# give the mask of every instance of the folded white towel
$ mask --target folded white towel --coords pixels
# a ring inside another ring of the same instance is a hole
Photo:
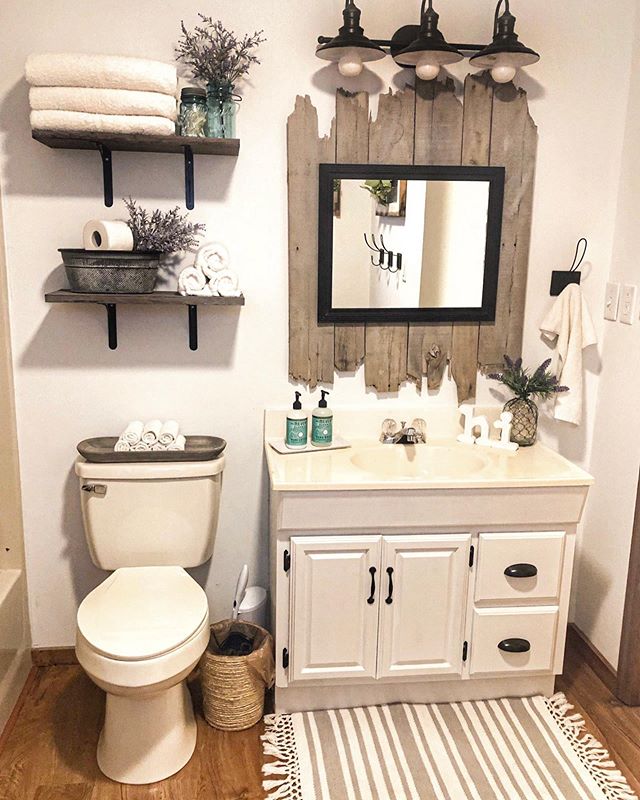
[[[158,441],[162,427],[162,421],[155,419],[148,422],[144,425],[144,430],[142,436],[142,441],[150,446],[154,444]]]
[[[25,70],[28,83],[35,86],[56,86],[123,89],[158,92],[172,95],[176,95],[177,79],[177,71],[175,66],[161,62],[133,57],[72,53],[45,53],[32,54],[27,58]]]
[[[136,444],[141,440],[144,427],[143,421],[132,421],[126,428],[120,437],[120,441],[125,441],[131,446]]]
[[[236,297],[240,295],[238,274],[233,270],[227,269],[218,273],[212,283],[213,292],[223,297]]]
[[[130,449],[133,451],[150,451],[150,447],[147,443],[143,442],[139,442]]]
[[[570,284],[560,294],[540,327],[543,336],[550,342],[556,345],[552,367],[561,383],[569,387],[569,391],[556,395],[554,414],[556,419],[579,425],[582,419],[583,387],[583,349],[598,343],[592,318],[579,285]]]
[[[156,92],[136,91],[121,89],[87,88],[78,87],[32,87],[29,92],[29,99],[32,110],[52,110],[82,112],[113,115],[135,115],[163,117],[175,121],[177,116],[177,105],[174,97]]]
[[[201,269],[193,266],[184,268],[178,277],[178,292],[184,296],[195,295],[193,296],[211,294],[208,288],[207,279]]]
[[[180,435],[176,438],[175,442],[170,445],[166,449],[169,451],[184,451],[186,448],[186,438],[184,435]]]
[[[179,435],[179,425],[177,421],[173,420],[167,420],[162,426],[160,434],[158,438],[158,442],[165,447],[174,443],[177,439]]]
[[[132,445],[127,441],[120,437],[116,443],[114,449],[115,452],[128,452],[132,449]]]
[[[33,110],[30,115],[31,126],[33,130],[38,131],[48,130],[84,133],[118,133],[165,136],[175,134],[175,124],[170,120],[159,116],[119,115],[95,114],[91,113],[71,111],[41,110]]]
[[[230,261],[229,252],[223,244],[216,242],[212,242],[204,245],[198,249],[195,260],[195,266],[201,269],[207,278],[214,280],[219,272],[228,268]]]

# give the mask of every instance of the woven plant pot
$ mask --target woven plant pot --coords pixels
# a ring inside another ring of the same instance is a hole
[[[80,249],[60,249],[71,291],[89,293],[142,294],[154,292],[160,261],[161,253],[149,252],[102,251],[88,251]]]
[[[264,712],[265,690],[273,685],[275,673],[274,648],[272,637],[265,629],[251,623],[226,620],[212,625],[209,645],[200,662],[200,677],[202,686],[204,715],[210,725],[221,730],[243,730],[251,727],[261,720]],[[231,630],[242,632],[251,637],[256,637],[253,652],[246,656],[227,656],[220,653],[217,642],[222,643]]]
[[[506,403],[504,407],[504,412],[511,412],[513,416],[511,435],[511,441],[516,443],[522,447],[530,446],[534,444],[537,437],[538,415],[538,409],[534,402],[530,400],[516,397]]]

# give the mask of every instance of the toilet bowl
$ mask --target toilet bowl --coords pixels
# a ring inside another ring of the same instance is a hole
[[[209,641],[209,616],[207,599],[203,590],[180,566],[119,568],[85,598],[78,611],[76,645],[78,659],[92,681],[107,693],[105,719],[97,754],[99,767],[106,776],[121,783],[144,784],[164,779],[181,769],[190,759],[196,744],[196,726],[191,699],[186,684],[186,678],[197,664]]]

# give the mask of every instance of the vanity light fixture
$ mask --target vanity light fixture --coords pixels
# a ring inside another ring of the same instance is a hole
[[[439,73],[441,66],[457,62],[465,58],[464,53],[476,53],[470,57],[471,66],[483,69],[490,69],[493,79],[499,83],[507,83],[515,77],[517,69],[537,62],[540,58],[539,54],[521,43],[515,31],[516,18],[510,11],[509,0],[499,0],[494,16],[493,39],[491,44],[448,43],[438,28],[439,16],[433,7],[433,0],[422,0],[419,25],[406,25],[395,32],[391,40],[367,39],[360,24],[361,13],[352,0],[346,0],[343,16],[344,24],[335,38],[319,36],[316,54],[323,59],[337,62],[341,74],[347,77],[355,77],[362,72],[364,62],[382,59],[387,51],[400,66],[414,68],[418,77],[424,80],[434,80]]]

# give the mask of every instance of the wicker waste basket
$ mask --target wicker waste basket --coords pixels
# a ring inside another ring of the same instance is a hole
[[[204,713],[207,722],[215,728],[223,730],[243,730],[253,726],[263,717],[265,690],[273,685],[275,677],[274,647],[271,635],[264,629],[252,623],[228,620],[212,624],[209,644],[200,662],[200,675],[202,686]],[[219,645],[223,643],[230,633],[241,633],[253,640],[253,649],[248,655],[232,656],[222,654]]]

